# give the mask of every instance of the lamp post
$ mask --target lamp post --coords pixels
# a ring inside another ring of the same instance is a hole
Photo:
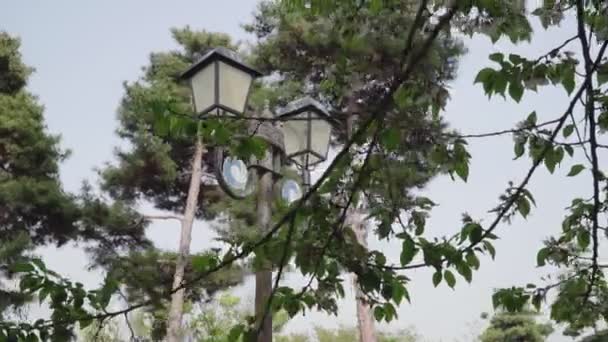
[[[266,141],[269,145],[264,157],[258,160],[244,161],[231,157],[221,147],[214,151],[214,165],[217,182],[228,195],[236,199],[242,199],[253,193],[253,189],[257,187],[256,198],[257,226],[263,234],[268,231],[271,218],[271,205],[275,180],[282,177],[281,171],[284,163],[292,163],[302,170],[305,190],[310,184],[309,170],[326,159],[330,143],[331,127],[329,114],[321,104],[309,97],[289,103],[276,118],[267,107],[262,113],[254,114],[261,120],[250,120],[250,132]],[[184,73],[183,78],[189,80],[192,88],[194,109],[203,120],[207,116],[229,116],[244,117],[248,98],[253,80],[261,74],[241,61],[234,52],[223,48],[218,48],[211,51]],[[255,312],[260,333],[256,339],[260,342],[272,342],[272,315],[264,312],[272,290],[272,266],[266,266],[256,271],[256,285]],[[295,179],[285,179],[278,195],[289,202],[299,199],[303,192]]]

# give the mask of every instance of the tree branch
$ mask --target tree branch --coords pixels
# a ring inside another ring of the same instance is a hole
[[[591,154],[592,168],[593,197],[592,228],[591,232],[593,248],[591,272],[588,289],[585,294],[583,304],[587,303],[592,292],[595,280],[599,271],[598,262],[599,254],[598,250],[599,246],[598,231],[599,227],[600,195],[599,179],[601,172],[599,168],[599,158],[597,152],[596,124],[593,81],[589,80],[585,83],[586,95],[585,116],[589,123],[589,137]],[[589,43],[587,39],[584,20],[584,7],[583,0],[577,0],[576,4],[578,35],[581,44],[584,61],[585,72],[588,78],[594,73],[593,60],[591,59]],[[606,42],[602,48],[604,48],[608,42]]]
[[[144,219],[151,220],[177,220],[181,222],[183,219],[182,217],[173,215],[143,215]]]

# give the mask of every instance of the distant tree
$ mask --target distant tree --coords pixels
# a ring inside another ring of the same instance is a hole
[[[70,154],[60,147],[60,137],[49,133],[44,121],[43,110],[36,97],[24,89],[33,70],[22,63],[20,51],[20,40],[0,31],[0,278],[11,278],[13,274],[10,266],[29,259],[35,247],[51,244],[60,246],[70,241],[92,241],[90,251],[95,261],[100,253],[111,251],[115,253],[123,248],[138,248],[146,245],[143,229],[145,224],[140,217],[119,202],[109,203],[97,198],[89,186],[84,186],[80,195],[69,194],[62,187],[59,175],[59,165]],[[30,298],[22,292],[12,290],[0,280],[0,322],[6,309],[19,307]]]
[[[121,336],[121,332],[116,320],[112,320],[103,324],[103,325],[97,322],[84,329],[80,333],[79,340],[83,342],[117,342],[125,340]]]
[[[306,335],[301,334],[279,335],[276,340],[279,342],[310,342],[314,341],[323,342],[350,342],[359,340],[359,333],[358,328],[352,327],[341,327],[336,329],[317,327],[314,328],[316,339],[311,339]],[[394,333],[378,332],[377,337],[379,342],[413,342],[420,341],[420,337],[416,334],[409,330],[402,330]]]
[[[502,312],[493,316],[490,321],[490,325],[479,338],[481,342],[543,342],[553,331],[552,325],[548,323],[542,324],[535,322],[536,313],[528,312],[514,313]]]
[[[581,339],[580,342],[601,342],[608,341],[608,330],[602,330],[600,331],[588,336]]]

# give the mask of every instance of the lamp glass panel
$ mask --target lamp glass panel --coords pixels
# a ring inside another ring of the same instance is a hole
[[[289,179],[284,181],[281,188],[281,198],[288,203],[291,203],[301,198],[302,196],[302,190],[299,184],[295,180]]]
[[[230,65],[220,61],[219,64],[219,103],[235,111],[240,114],[244,112],[245,107],[250,86],[253,80],[253,76],[245,71],[236,68]]]
[[[283,125],[283,130],[285,145],[285,150],[287,155],[297,154],[306,151],[307,143],[308,126],[307,117],[307,113],[303,113],[287,118]]]
[[[314,163],[324,160],[327,154],[329,146],[331,131],[331,127],[329,123],[323,117],[313,113],[311,113],[311,130],[310,149],[324,158],[320,159],[316,156],[310,156],[316,159]]]
[[[214,104],[215,96],[215,63],[210,63],[194,75],[191,80],[194,100],[195,109],[197,113],[201,113],[204,110],[210,108],[210,106]]]

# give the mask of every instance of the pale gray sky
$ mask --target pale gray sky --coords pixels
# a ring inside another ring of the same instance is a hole
[[[71,157],[62,167],[62,179],[67,189],[76,191],[84,179],[95,180],[93,169],[112,159],[112,149],[120,143],[113,133],[116,127],[115,112],[122,94],[122,81],[136,79],[150,52],[174,48],[168,28],[189,25],[194,28],[225,32],[237,39],[249,39],[238,25],[249,20],[257,0],[182,0],[178,1],[124,0],[89,1],[69,0],[42,1],[4,0],[0,17],[0,29],[21,37],[25,62],[37,69],[28,88],[40,97],[50,131],[63,135],[63,146],[74,150]],[[484,324],[478,319],[481,312],[491,312],[491,293],[494,288],[534,282],[552,270],[535,268],[535,255],[543,239],[559,230],[564,209],[575,195],[590,195],[588,177],[564,178],[572,163],[567,160],[552,178],[543,168],[533,178],[531,189],[539,206],[528,220],[516,219],[512,225],[502,225],[498,231],[497,256],[495,261],[483,257],[481,270],[474,273],[472,285],[459,278],[455,292],[442,284],[436,290],[431,283],[431,273],[425,270],[406,273],[413,280],[409,289],[413,304],[403,304],[399,311],[400,319],[383,328],[394,330],[411,326],[430,341],[469,341],[480,332]],[[429,221],[429,233],[433,235],[451,234],[459,229],[461,214],[467,212],[487,223],[493,218],[486,212],[492,208],[509,180],[520,181],[529,166],[529,160],[512,161],[513,150],[510,136],[471,142],[470,151],[473,157],[469,183],[453,182],[447,177],[435,179],[425,191],[439,205]],[[562,113],[569,100],[563,89],[548,88],[537,94],[526,94],[520,105],[498,98],[488,101],[479,86],[472,86],[477,71],[488,64],[487,55],[495,51],[510,51],[512,46],[503,40],[494,46],[485,36],[464,41],[470,51],[462,60],[458,78],[452,85],[452,99],[445,114],[452,126],[466,133],[483,132],[508,128],[535,109],[540,120],[551,119]],[[101,276],[86,271],[86,257],[79,249],[69,247],[58,250],[47,248],[42,251],[53,269],[93,287]],[[538,35],[532,42],[515,48],[521,55],[532,56],[543,54],[570,36],[573,22],[568,20],[561,28],[545,32],[535,20],[534,28]],[[355,325],[353,295],[349,291],[348,298],[341,303],[339,318],[316,314],[297,318],[288,325],[290,331],[308,331],[314,323],[332,326],[338,324]],[[178,225],[168,223],[153,225],[148,235],[162,248],[175,249],[178,241]],[[205,223],[198,222],[195,229],[193,249],[199,250],[210,244],[211,235]],[[371,243],[373,247],[380,248],[398,261],[399,245]],[[237,291],[251,300],[253,283],[249,282]],[[555,333],[551,341],[567,340]]]

